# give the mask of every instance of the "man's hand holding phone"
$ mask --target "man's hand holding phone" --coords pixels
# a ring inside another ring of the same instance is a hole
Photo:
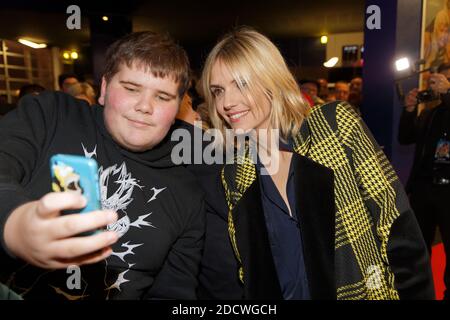
[[[81,214],[59,215],[64,210],[84,208],[86,201],[83,196],[74,192],[60,192],[58,193],[49,193],[37,201],[33,201],[22,205],[15,209],[6,222],[4,235],[7,247],[13,254],[36,266],[52,269],[66,268],[71,265],[91,264],[103,260],[111,254],[110,246],[118,240],[117,233],[110,231],[100,232],[90,236],[80,237],[76,235],[80,233],[101,228],[117,220],[117,212],[103,210],[90,212],[89,214]]]
[[[6,222],[4,233],[5,242],[9,250],[15,255],[36,266],[52,269],[66,268],[71,265],[91,264],[103,260],[112,253],[110,246],[118,240],[117,233],[110,231],[97,231],[108,225],[117,221],[117,213],[109,210],[101,210],[98,182],[98,171],[96,161],[79,156],[65,155],[56,155],[51,158],[50,164],[52,175],[52,189],[59,192],[48,193],[39,200],[26,203],[20,206],[13,211]],[[80,214],[68,214],[80,212]]]

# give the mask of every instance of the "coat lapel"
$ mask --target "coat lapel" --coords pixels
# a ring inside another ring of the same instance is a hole
[[[295,180],[297,213],[300,224],[303,244],[305,265],[308,278],[309,288],[312,299],[336,299],[336,288],[334,272],[335,220],[334,190],[333,171],[301,155],[294,154],[293,161],[295,161]]]
[[[296,173],[294,177],[297,211],[301,229],[304,252],[304,257],[311,299],[336,299],[336,288],[334,272],[335,216],[333,171],[303,156],[294,153],[293,159]],[[243,265],[244,273],[244,294],[246,299],[283,299],[276,270],[271,251],[261,200],[261,194],[258,176],[245,192],[233,211],[233,219],[236,231],[236,239]]]
[[[261,195],[258,178],[257,178],[246,191],[241,199],[233,211],[233,218],[236,231],[236,239],[242,260],[244,275],[244,294],[246,299],[282,299],[281,290],[270,247],[261,200]]]

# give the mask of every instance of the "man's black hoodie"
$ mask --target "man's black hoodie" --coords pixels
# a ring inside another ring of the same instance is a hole
[[[45,92],[38,96],[26,96],[20,102],[19,107],[0,120],[0,233],[1,247],[0,266],[1,280],[25,299],[153,299],[195,299],[196,280],[203,242],[204,222],[203,195],[193,175],[183,167],[175,165],[171,160],[172,143],[169,134],[159,145],[148,151],[137,153],[122,148],[114,141],[106,129],[103,118],[103,106],[90,107],[84,102],[59,92]],[[11,256],[4,243],[3,233],[6,220],[13,210],[27,201],[36,200],[51,191],[49,158],[56,153],[82,155],[96,159],[99,165],[99,174],[102,208],[116,210],[119,215],[119,220],[107,228],[119,233],[120,239],[113,247],[113,254],[101,263],[80,268],[81,281],[79,287],[74,276],[79,271],[75,269],[54,271],[39,269]]]

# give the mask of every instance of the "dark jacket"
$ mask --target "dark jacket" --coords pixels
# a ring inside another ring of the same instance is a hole
[[[22,261],[8,258],[0,245],[0,273],[4,278],[0,280],[26,299],[196,299],[197,276],[203,243],[204,225],[203,194],[193,175],[185,167],[172,163],[170,134],[159,144],[150,150],[142,152],[131,152],[119,146],[111,137],[105,127],[102,106],[90,107],[84,102],[62,93],[46,92],[37,96],[27,96],[21,99],[19,107],[0,120],[0,238],[3,242],[3,230],[5,222],[12,210],[27,201],[39,199],[51,190],[49,158],[56,153],[82,155],[95,158],[98,162],[102,209],[116,210],[119,215],[119,221],[107,227],[117,232],[121,238],[112,247],[113,253],[104,261],[81,268],[82,279],[80,288],[68,288],[66,282],[69,275],[65,270],[47,271],[27,265]]]
[[[238,240],[244,258],[244,266],[248,273],[244,287],[238,278],[238,264],[231,246],[227,228],[227,207],[221,182],[219,166],[202,170],[197,167],[197,177],[205,188],[207,203],[207,225],[204,251],[199,279],[200,283],[198,294],[199,298],[208,299],[281,299],[282,295],[271,254],[267,231],[262,211],[260,183],[253,184],[246,193],[235,212],[235,224],[237,232],[241,235]],[[309,285],[312,299],[336,299],[336,292],[334,274],[334,222],[335,216],[333,192],[333,171],[295,153],[293,157],[295,171],[296,201],[302,230],[305,256],[305,265],[309,281]]]
[[[429,260],[425,245],[416,221],[400,184],[391,167],[376,145],[368,130],[350,106],[338,102],[315,108],[307,123],[303,127],[305,148],[301,148],[307,156],[294,154],[297,210],[301,224],[304,245],[305,265],[312,299],[434,299],[434,291]],[[207,212],[207,228],[200,274],[199,299],[282,299],[281,292],[271,252],[262,208],[258,177],[245,187],[240,198],[232,209],[236,238],[244,272],[244,284],[240,282],[238,275],[239,265],[231,245],[228,229],[228,206],[219,168],[207,170],[197,166],[198,177],[206,192]],[[392,279],[392,283],[385,283],[387,293],[380,292],[375,282],[373,290],[368,288],[378,276]],[[361,270],[351,256],[357,250],[369,263],[367,269]],[[350,198],[350,204],[337,215],[336,203],[341,204],[348,200],[341,198]],[[328,162],[337,169],[334,173],[318,161]],[[336,171],[341,175],[340,189],[336,191]],[[243,177],[230,174],[227,184],[233,184],[233,177],[240,179]],[[352,280],[360,274],[366,281]],[[349,234],[345,235],[342,225],[346,219],[346,229]],[[342,283],[353,281],[354,284],[346,287]],[[367,236],[379,229],[380,234]],[[375,221],[381,217],[390,220]],[[358,244],[356,250],[351,243]],[[335,148],[342,143],[341,149]]]
[[[406,187],[407,192],[411,192],[413,185],[419,181],[427,181],[431,182],[432,158],[435,147],[443,129],[446,128],[450,133],[450,118],[444,114],[450,112],[450,94],[442,96],[443,103],[432,109],[428,109],[423,111],[417,116],[416,110],[412,112],[403,111],[400,120],[398,138],[399,143],[403,145],[415,144],[414,160],[413,164]],[[443,123],[446,119],[448,123]]]

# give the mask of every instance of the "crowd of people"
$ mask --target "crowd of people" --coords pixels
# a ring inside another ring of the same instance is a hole
[[[302,79],[298,81],[303,98],[310,107],[320,104],[336,101],[347,101],[361,116],[362,96],[362,77],[354,77],[349,82],[343,81],[338,81],[329,85],[328,79],[320,78],[316,80]],[[198,78],[192,76],[192,71],[188,90],[184,95],[177,118],[192,124],[197,121],[201,121],[205,129],[211,127],[210,121],[206,104],[204,104],[204,96],[198,84]],[[65,73],[58,77],[59,90],[79,99],[86,101],[89,105],[93,105],[97,103],[99,93],[95,85],[86,81],[79,81],[79,77],[75,74],[71,73]],[[18,100],[27,94],[32,94],[37,95],[47,89],[38,84],[26,84],[21,87],[18,94]],[[14,108],[15,103],[7,108],[5,106],[3,111],[0,115],[4,114]]]
[[[361,114],[360,110],[362,105],[363,95],[363,81],[361,77],[353,77],[350,82],[342,81],[338,81],[330,86],[326,79],[322,78],[315,80],[304,79],[299,81],[299,84],[303,95],[311,107],[318,104],[321,104],[338,100],[347,102],[354,107],[357,112]]]

